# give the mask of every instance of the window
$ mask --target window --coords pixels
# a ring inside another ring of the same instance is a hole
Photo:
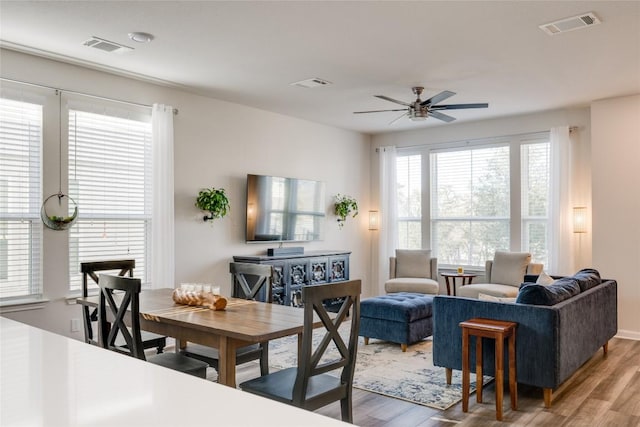
[[[124,118],[102,113],[97,113],[71,108],[69,112],[69,148],[68,152],[69,168],[69,194],[79,204],[79,217],[69,234],[69,265],[71,290],[81,289],[80,262],[121,258],[134,258],[136,262],[135,276],[141,278],[143,284],[148,282],[150,277],[151,201],[151,130],[150,117],[140,118],[126,114]]]
[[[435,148],[424,146],[418,155],[414,148],[404,154],[401,149],[397,159],[398,232],[401,248],[430,247],[442,266],[462,266],[483,268],[485,261],[492,258],[495,250],[529,251],[535,262],[547,263],[547,243],[549,202],[550,148],[548,132],[524,136],[460,143],[444,144]],[[429,158],[427,163],[420,158]]]
[[[42,196],[41,181],[41,164],[43,107],[40,105],[4,98],[0,99],[0,298],[5,299],[41,296],[42,292],[42,273],[41,258],[42,224],[39,214]]]

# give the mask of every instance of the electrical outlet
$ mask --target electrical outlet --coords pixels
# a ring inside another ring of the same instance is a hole
[[[71,332],[79,332],[80,330],[80,319],[76,318],[72,319],[71,320]]]

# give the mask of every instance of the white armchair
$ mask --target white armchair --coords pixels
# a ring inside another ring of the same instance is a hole
[[[529,274],[536,275],[541,273],[543,269],[543,264],[531,263],[531,253],[509,252],[500,252],[495,252],[494,259],[486,261],[485,272],[485,283],[480,283],[463,286],[457,289],[457,296],[473,298],[478,298],[480,293],[503,298],[513,298],[517,297],[520,285],[524,280],[524,275]]]
[[[439,294],[439,285],[437,279],[438,268],[437,267],[437,258],[431,258],[431,250],[396,250],[396,257],[390,257],[390,263],[389,280],[385,282],[385,289],[386,293],[404,292],[410,292],[428,294]]]

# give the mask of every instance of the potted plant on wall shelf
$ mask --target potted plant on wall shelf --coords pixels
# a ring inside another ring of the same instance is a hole
[[[335,213],[338,217],[338,223],[340,228],[342,228],[347,217],[351,214],[351,216],[355,218],[358,214],[358,207],[356,199],[350,196],[346,195],[337,194],[335,197]]]
[[[223,188],[218,189],[214,188],[200,190],[196,200],[195,206],[204,211],[208,211],[210,215],[203,217],[204,221],[212,220],[216,218],[221,218],[225,216],[230,209],[229,201]]]

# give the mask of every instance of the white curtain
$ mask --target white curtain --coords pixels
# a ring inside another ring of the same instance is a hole
[[[174,185],[173,152],[174,140],[173,117],[173,107],[161,104],[154,104],[152,111],[152,124],[153,192],[152,230],[151,247],[151,288],[174,287],[175,274],[174,231]]]
[[[379,148],[379,174],[380,180],[379,184],[380,198],[380,215],[378,265],[378,295],[384,294],[384,282],[388,279],[389,271],[389,257],[393,255],[398,245],[397,228],[397,205],[396,184],[397,180],[396,173],[396,147],[392,146]]]
[[[569,275],[575,273],[574,258],[572,220],[572,190],[571,186],[572,170],[572,146],[568,126],[554,127],[550,131],[551,141],[551,180],[549,213],[550,217],[549,238],[549,265],[545,266],[545,270],[554,274],[563,275]]]

